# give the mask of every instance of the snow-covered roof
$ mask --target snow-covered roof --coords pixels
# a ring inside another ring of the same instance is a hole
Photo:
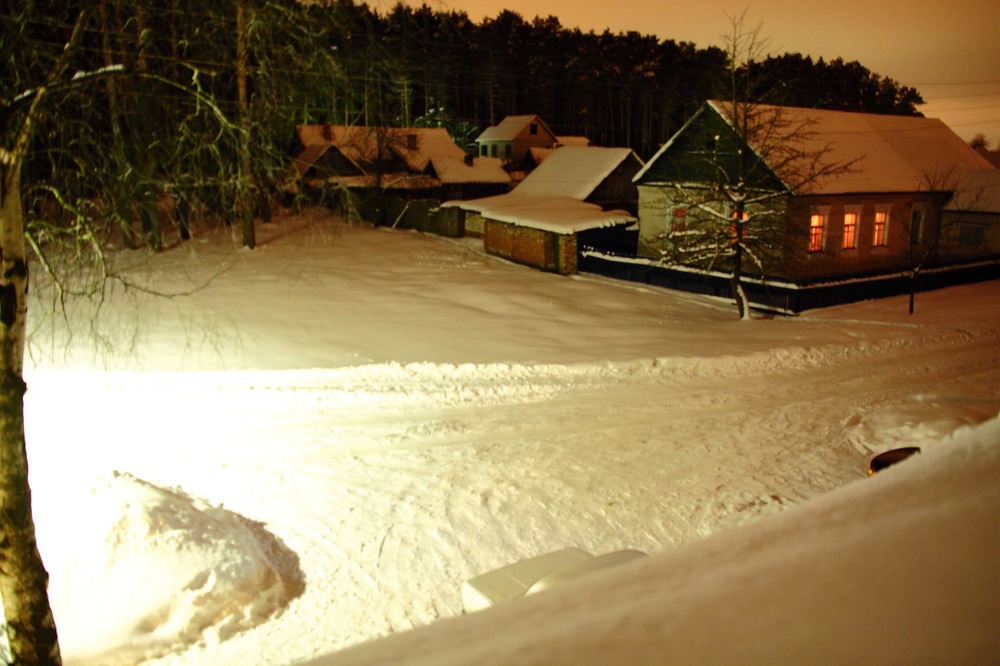
[[[505,117],[498,125],[488,127],[477,137],[476,141],[510,141],[517,137],[529,124],[536,123],[542,128],[551,136],[555,138],[554,134],[542,120],[536,115],[515,115]]]
[[[563,147],[575,146],[578,147],[587,147],[591,145],[591,142],[589,138],[581,136],[558,136],[556,139],[558,144]]]
[[[447,157],[439,158],[435,157],[430,160],[434,170],[441,182],[447,184],[475,183],[484,184],[509,184],[511,180],[510,176],[503,168],[501,160],[497,158],[475,158],[470,165],[465,158]]]
[[[515,188],[521,196],[562,197],[582,201],[592,194],[597,187],[622,164],[630,158],[641,161],[630,148],[575,147],[564,147],[556,150],[550,155]]]
[[[934,189],[935,181],[966,170],[976,171],[991,168],[988,162],[938,119],[764,105],[755,105],[750,113],[757,115],[754,124],[766,126],[770,132],[788,136],[789,145],[806,154],[820,156],[822,165],[852,164],[847,173],[823,177],[796,192],[800,194],[833,194],[879,192],[910,192]],[[780,178],[793,188],[796,181],[794,171],[802,162],[794,160],[790,165],[770,164]],[[732,103],[709,100],[705,105],[729,123]],[[674,143],[687,126],[664,145],[636,177],[637,182]],[[766,152],[751,139],[751,147],[761,153]],[[774,136],[768,136],[768,142],[775,146]]]
[[[945,210],[984,213],[1000,213],[1000,169],[967,171],[959,175],[948,188],[954,194],[945,206]]]
[[[301,176],[321,156],[333,146],[362,171],[361,163],[379,161],[380,151],[384,160],[392,155],[403,160],[413,175],[424,173],[430,164],[439,181],[432,185],[429,175],[420,185],[420,189],[435,187],[443,184],[482,183],[501,184],[510,182],[510,176],[503,170],[499,159],[477,158],[470,165],[466,160],[466,153],[452,139],[445,128],[397,128],[333,125],[306,125],[297,127],[300,141],[306,148],[292,161]],[[362,187],[362,180],[354,179],[352,187]]]
[[[444,206],[457,206],[480,213],[487,218],[569,235],[584,230],[635,222],[636,218],[624,210],[604,211],[598,206],[585,201],[615,169],[630,159],[642,162],[629,148],[565,147],[554,150],[545,160],[508,194],[460,202],[447,202]]]
[[[597,205],[565,197],[523,196],[511,194],[491,198],[491,202],[481,208],[479,212],[488,219],[551,232],[558,234],[568,235],[588,230],[635,223],[637,218],[628,212],[621,210],[606,211]]]
[[[397,156],[405,161],[412,171],[423,171],[433,158],[464,159],[465,151],[456,145],[445,128],[403,128],[333,125],[304,125],[296,127],[301,143],[306,147],[320,145],[335,146],[347,157],[355,162],[376,161],[390,154]]]

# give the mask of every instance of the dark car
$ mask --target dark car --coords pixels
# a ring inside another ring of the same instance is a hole
[[[911,446],[909,447],[902,447],[886,451],[872,458],[869,465],[868,474],[872,475],[915,454],[920,453],[920,447]]]

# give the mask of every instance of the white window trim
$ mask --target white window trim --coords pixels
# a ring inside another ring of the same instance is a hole
[[[891,212],[892,206],[889,204],[876,204],[874,208],[873,221],[873,226],[872,247],[888,247],[890,235],[891,221],[892,217]],[[883,228],[883,232],[882,243],[877,246],[874,242],[875,216],[879,213],[884,213],[885,217],[885,222]]]
[[[846,219],[848,214],[852,214],[855,216],[854,241],[851,246],[845,246],[842,236],[841,245],[841,250],[857,250],[860,245],[859,241],[862,224],[862,207],[859,205],[849,205],[844,207],[843,215],[841,219],[842,223],[842,234],[846,227]]]
[[[810,206],[808,222],[809,220],[807,244],[807,250],[809,254],[818,254],[826,251],[830,222],[830,206]],[[821,239],[820,248],[817,250],[811,250],[811,239],[812,233],[811,220],[813,215],[821,215],[824,221]]]

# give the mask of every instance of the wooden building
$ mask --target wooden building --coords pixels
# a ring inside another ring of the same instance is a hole
[[[689,192],[710,187],[726,169],[709,174],[705,167],[707,154],[726,144],[730,152],[757,161],[759,190],[754,196],[771,193],[768,204],[783,221],[783,238],[776,240],[782,251],[767,261],[764,278],[798,286],[1000,258],[1000,181],[993,166],[937,119],[780,107],[756,106],[755,113],[772,115],[774,121],[766,125],[770,141],[786,142],[785,150],[768,152],[733,129],[729,104],[710,101],[649,161],[635,179],[639,194],[639,256],[655,261],[671,255],[669,243],[684,242],[683,230],[693,224],[721,224],[699,217]],[[813,168],[816,178],[799,179],[803,168]],[[824,173],[823,164],[848,166]],[[731,172],[722,174],[722,179],[737,177]]]

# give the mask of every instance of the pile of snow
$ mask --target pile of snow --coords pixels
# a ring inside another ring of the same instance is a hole
[[[340,666],[399,663],[440,666],[466,664],[573,665],[642,664],[989,664],[1000,654],[1000,565],[1000,483],[1000,418],[977,427],[962,429],[935,449],[804,505],[671,552],[604,570],[574,584],[315,660],[310,666]]]
[[[51,575],[49,589],[54,615],[74,619],[59,626],[62,652],[68,664],[126,664],[169,653],[181,645],[219,642],[264,621],[286,604],[289,591],[274,560],[277,553],[264,529],[223,508],[209,505],[177,490],[160,488],[124,473],[99,478],[83,493],[64,487],[51,514],[43,507],[38,536]],[[72,548],[55,548],[58,543],[72,543]]]

